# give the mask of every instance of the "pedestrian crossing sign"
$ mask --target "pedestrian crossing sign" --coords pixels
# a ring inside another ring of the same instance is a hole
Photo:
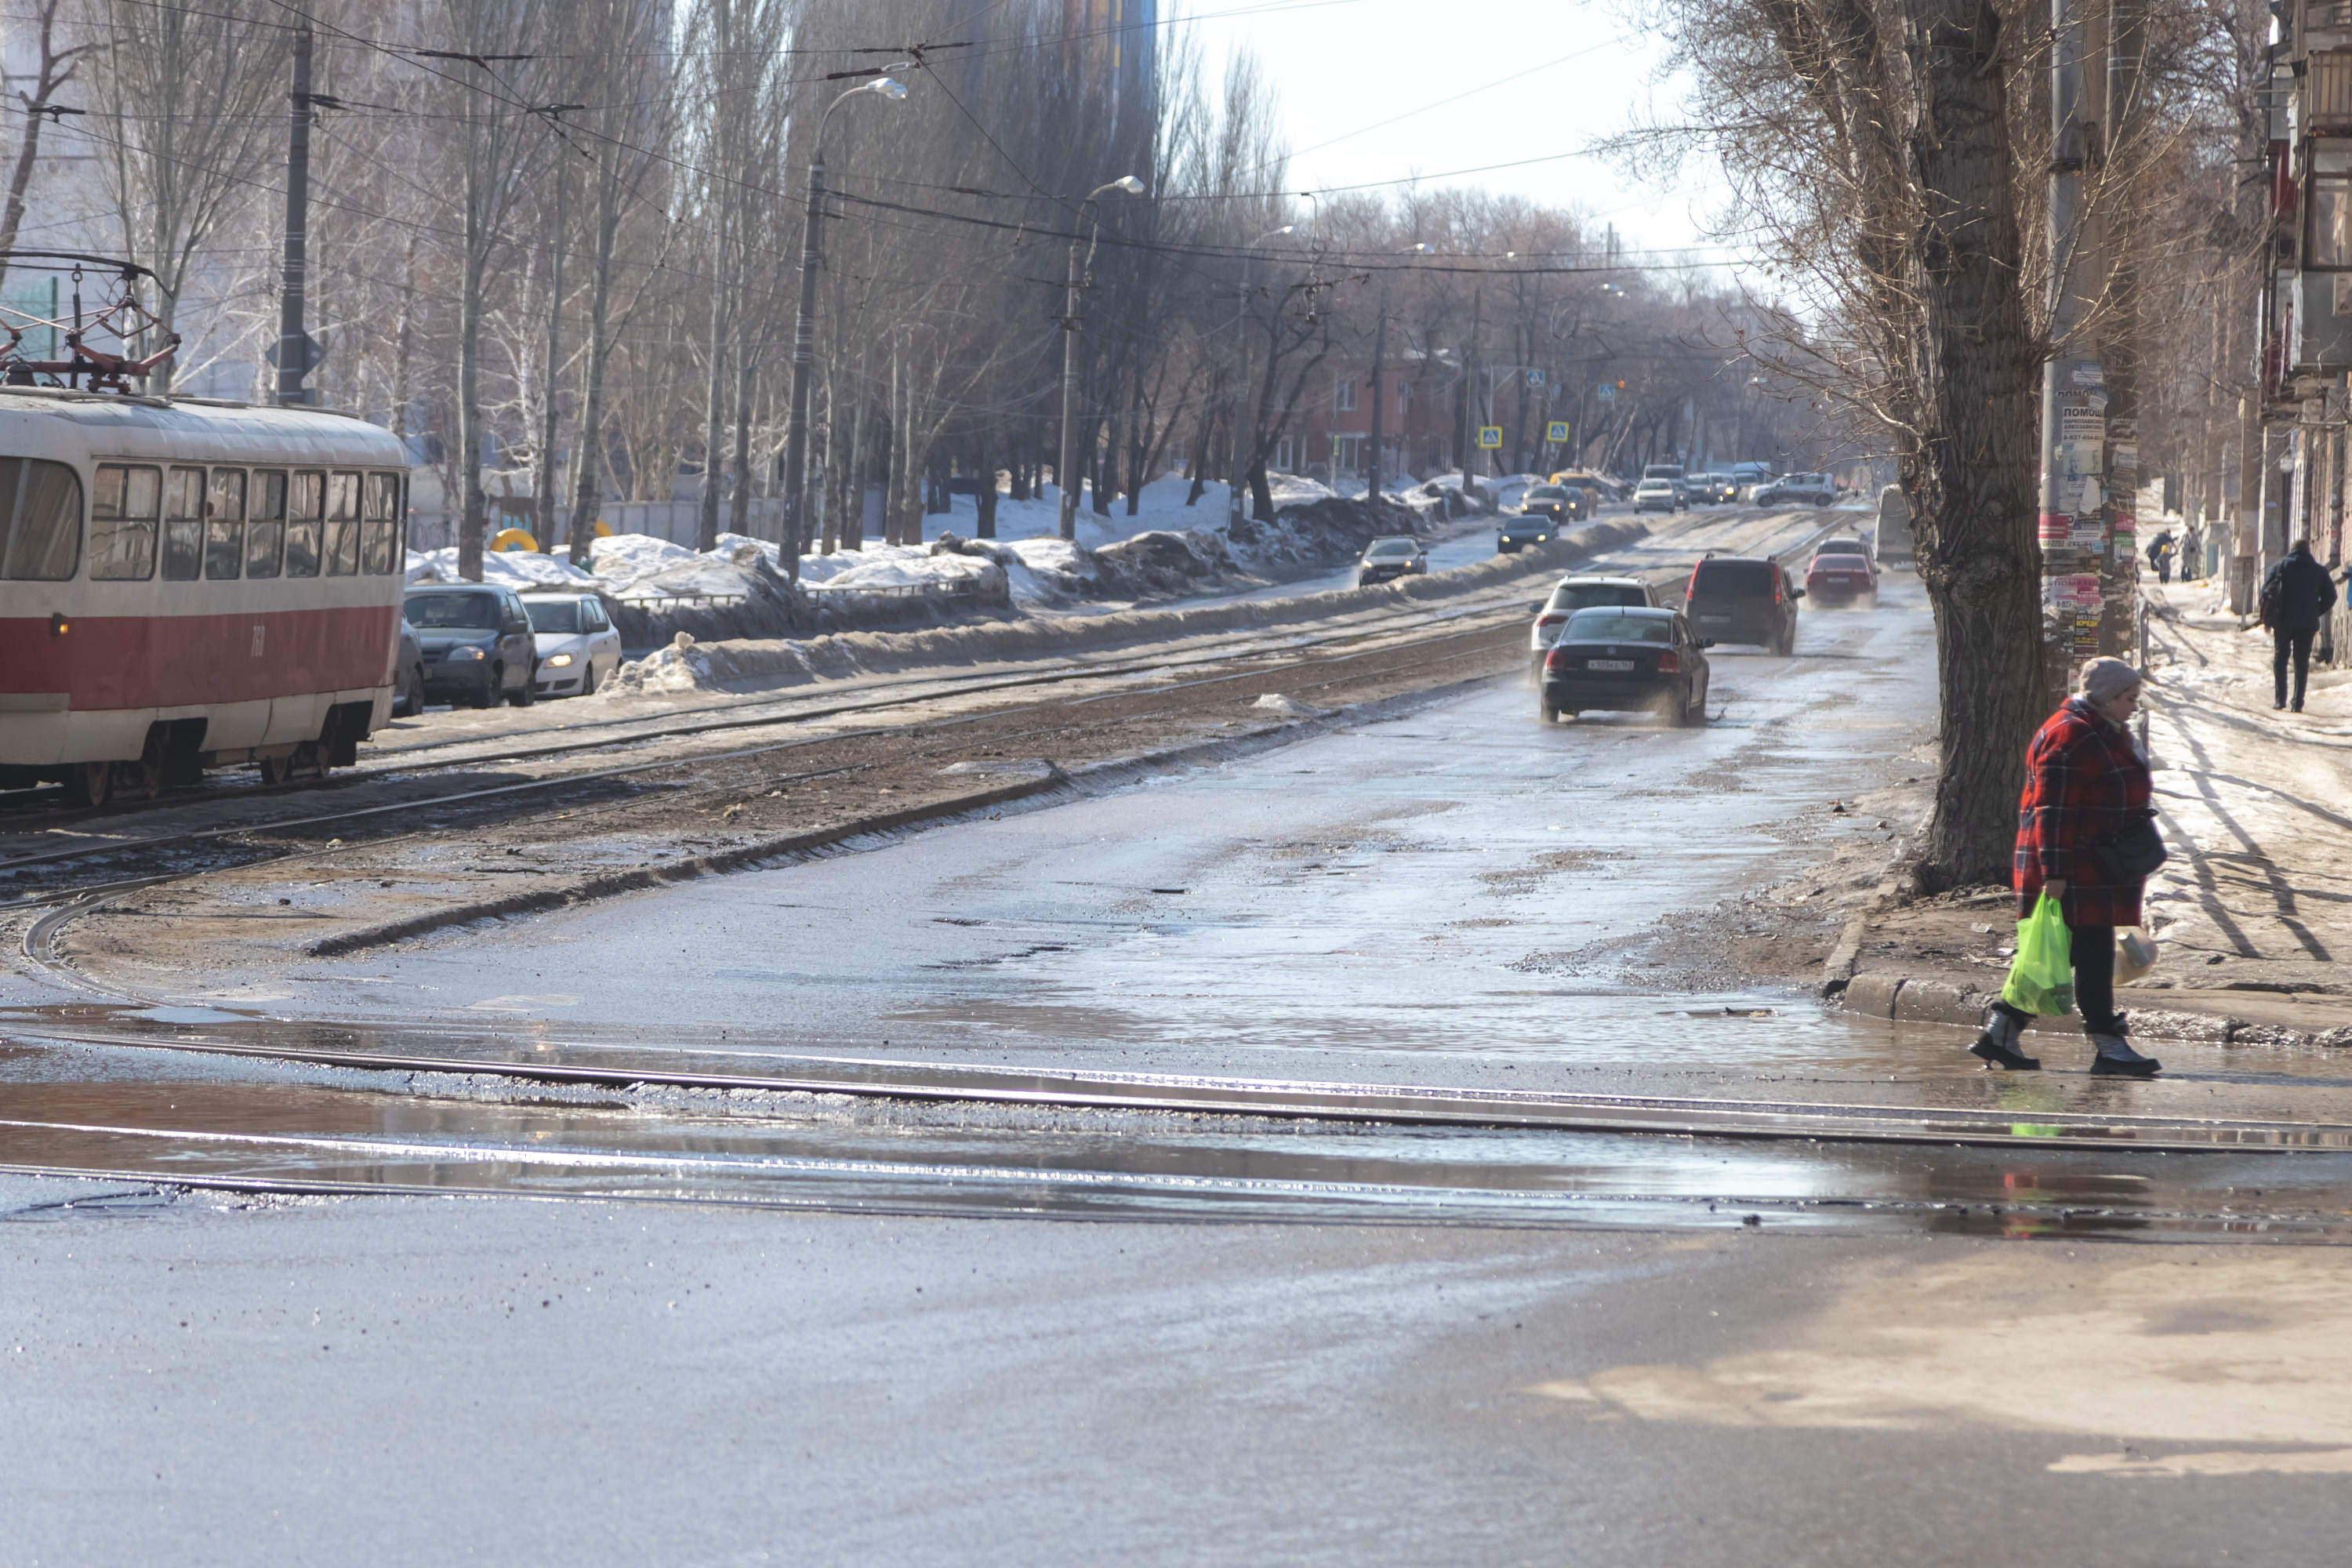
[[[1554,421],[1548,424],[1546,439],[1552,443],[1561,443],[1570,439],[1570,426],[1566,421]]]
[[[1481,450],[1498,450],[1502,443],[1502,430],[1500,426],[1479,426],[1477,433],[1477,446]]]

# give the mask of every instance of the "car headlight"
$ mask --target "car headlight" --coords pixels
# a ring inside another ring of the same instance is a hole
[[[547,668],[558,668],[569,667],[574,661],[574,656],[570,652],[555,654],[543,661]]]
[[[444,658],[450,661],[470,660],[479,662],[485,656],[483,650],[476,647],[459,647],[449,649]]]

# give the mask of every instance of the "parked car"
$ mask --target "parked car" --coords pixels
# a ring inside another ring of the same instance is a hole
[[[1786,476],[1757,489],[1754,496],[1755,504],[1761,506],[1799,504],[1828,505],[1837,498],[1832,476],[1822,473],[1800,473]]]
[[[1633,508],[1636,512],[1657,510],[1671,512],[1688,509],[1688,501],[1679,479],[1644,477],[1633,493]]]
[[[1776,559],[1718,556],[1710,553],[1696,563],[1686,590],[1684,612],[1699,636],[1713,644],[1726,642],[1760,646],[1783,658],[1792,654],[1796,633],[1797,602],[1804,595]]]
[[[552,698],[592,694],[622,661],[622,642],[598,594],[574,592],[526,594],[523,602],[534,633],[537,670],[535,684],[538,696]]]
[[[516,707],[530,706],[535,699],[534,641],[530,623],[520,596],[509,587],[462,584],[411,586],[404,595],[404,614],[419,634],[426,694],[483,709],[495,705],[502,697]]]
[[[1808,567],[1804,591],[1808,596],[1822,604],[1866,602],[1871,607],[1876,605],[1876,578],[1867,556],[1857,553],[1818,553]]]
[[[391,710],[394,717],[411,717],[422,712],[425,702],[423,651],[416,630],[404,616],[398,623],[394,677],[394,700]]]
[[[1548,598],[1534,606],[1536,617],[1530,631],[1530,652],[1535,670],[1539,677],[1543,658],[1557,641],[1559,632],[1575,612],[1592,607],[1656,607],[1656,596],[1647,582],[1638,577],[1584,574],[1562,577]]]
[[[1427,572],[1427,554],[1419,541],[1408,536],[1386,536],[1371,540],[1358,564],[1356,581],[1358,586],[1376,584],[1411,574],[1422,574]]]
[[[1684,615],[1664,607],[1598,606],[1575,612],[1545,659],[1540,688],[1540,714],[1546,723],[1590,710],[1661,710],[1671,724],[1703,723],[1711,670],[1703,651],[1711,642],[1695,634]]]

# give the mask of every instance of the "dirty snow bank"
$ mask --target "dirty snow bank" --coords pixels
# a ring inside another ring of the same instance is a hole
[[[910,632],[848,632],[806,639],[740,639],[664,647],[647,659],[628,665],[598,695],[612,700],[730,688],[767,689],[918,668],[982,665],[1140,643],[1161,642],[1214,632],[1287,625],[1395,603],[1441,601],[1525,576],[1551,574],[1590,555],[1646,534],[1645,523],[1624,518],[1589,525],[1554,547],[1370,587],[1162,609],[1127,609],[1106,614],[981,621]]]

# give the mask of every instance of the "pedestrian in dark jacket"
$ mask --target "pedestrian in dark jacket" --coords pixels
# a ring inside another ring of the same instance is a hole
[[[2291,661],[2293,669],[2292,710],[2303,711],[2312,644],[2318,628],[2336,602],[2337,591],[2326,568],[2312,557],[2307,541],[2298,540],[2264,579],[2259,601],[2262,624],[2273,634],[2274,709],[2289,708],[2288,675]]]
[[[2171,534],[2167,531],[2158,535],[2149,551],[2150,560],[2160,584],[2169,584],[2174,547]]]
[[[2068,700],[2038,731],[2028,748],[2012,875],[2020,921],[2029,917],[2044,891],[2058,899],[2070,932],[2075,1000],[2095,1050],[2094,1075],[2152,1076],[2161,1064],[2129,1047],[2125,1016],[2113,1007],[2116,928],[2139,924],[2143,882],[2112,883],[2101,872],[2094,844],[2144,818],[2153,788],[2149,771],[2127,729],[2141,695],[2140,674],[2122,659],[2100,658],[2084,667],[2082,693]],[[1996,1001],[1971,1053],[2009,1070],[2039,1070],[2040,1061],[2019,1051],[2018,1042],[2032,1016]]]

